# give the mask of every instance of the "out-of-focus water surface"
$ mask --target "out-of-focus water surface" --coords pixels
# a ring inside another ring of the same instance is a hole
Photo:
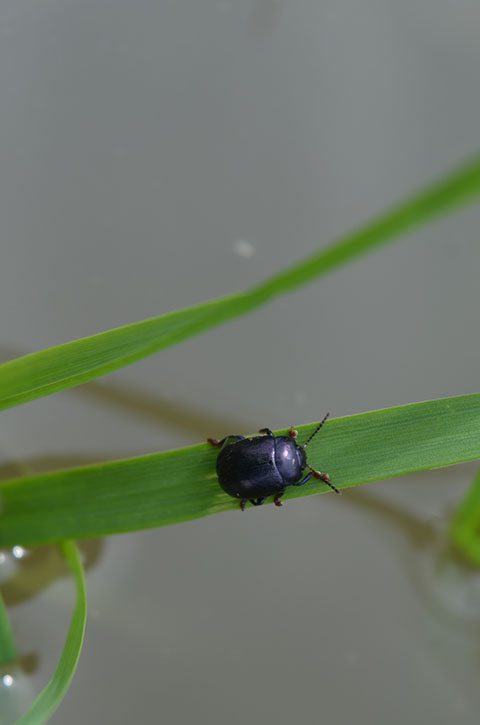
[[[479,144],[480,5],[463,0],[380,2],[373,0],[229,0],[139,1],[6,0],[0,6],[0,356],[4,359],[242,289],[336,238],[475,152]],[[90,610],[85,645],[72,688],[51,723],[245,723],[330,722],[470,724],[477,721],[480,704],[480,575],[463,567],[445,552],[443,534],[448,517],[470,484],[476,468],[471,464],[313,498],[205,519],[174,527],[90,542],[85,549]],[[253,314],[91,384],[4,412],[0,422],[0,475],[12,476],[28,467],[43,470],[176,447],[216,436],[319,420],[327,410],[340,415],[419,400],[478,391],[478,288],[480,207],[472,206]],[[0,681],[0,707],[6,724],[25,709],[56,667],[73,605],[74,590],[54,549],[42,549],[16,558],[8,551],[0,563],[0,575],[24,666]]]

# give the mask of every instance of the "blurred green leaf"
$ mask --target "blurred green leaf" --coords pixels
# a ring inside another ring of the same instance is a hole
[[[13,663],[17,660],[18,655],[13,632],[7,610],[3,598],[0,593],[0,667],[6,665]]]
[[[248,313],[282,294],[288,293],[354,258],[388,242],[434,217],[465,203],[480,192],[480,157],[476,158],[364,226],[250,290],[126,326],[34,353],[0,365],[0,409],[4,409],[75,386],[111,372],[238,316]]]
[[[205,444],[167,452],[11,480],[0,485],[0,545],[34,545],[69,538],[91,537],[168,525],[238,508],[238,502],[225,494],[218,485],[215,470],[216,450]],[[335,486],[341,488],[480,458],[480,393],[419,403],[340,418],[328,422],[309,446],[309,462],[316,468],[329,473]],[[321,482],[312,480],[302,487],[286,489],[286,499],[330,490]],[[298,428],[300,443],[314,430],[314,424]],[[225,431],[226,435],[243,431]]]
[[[452,541],[456,547],[466,558],[472,564],[476,566],[480,566],[480,470],[476,476],[469,490],[452,518],[450,528],[450,536]]]
[[[74,576],[77,590],[76,603],[62,654],[56,670],[51,680],[32,704],[27,713],[18,720],[16,725],[40,725],[46,722],[57,708],[67,691],[74,674],[81,652],[85,630],[87,611],[87,601],[84,574],[79,552],[74,542],[65,540],[61,545],[63,554]]]

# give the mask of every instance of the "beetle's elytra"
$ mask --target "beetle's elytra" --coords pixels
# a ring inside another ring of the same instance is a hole
[[[291,428],[288,436],[275,436],[268,427],[260,430],[264,435],[248,438],[237,435],[228,436],[220,441],[208,439],[209,443],[220,448],[216,464],[216,470],[220,485],[227,494],[240,500],[240,506],[243,511],[248,500],[255,506],[263,504],[268,496],[274,496],[275,506],[283,506],[281,499],[287,486],[300,486],[307,482],[312,476],[324,482],[337,493],[340,493],[330,482],[328,474],[316,471],[307,462],[305,449],[324,424],[329,415],[328,412],[313,433],[303,445],[296,443],[297,431]],[[309,473],[302,479],[302,472],[309,468]]]

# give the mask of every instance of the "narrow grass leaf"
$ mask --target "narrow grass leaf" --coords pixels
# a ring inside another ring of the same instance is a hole
[[[0,592],[0,667],[11,664],[17,660],[18,655],[13,632],[5,603]]]
[[[0,545],[34,545],[69,538],[91,537],[124,532],[177,523],[238,508],[238,502],[225,494],[218,485],[215,470],[217,450],[203,444],[177,450],[6,481],[0,485]],[[309,462],[316,468],[329,473],[334,485],[341,488],[480,458],[480,393],[419,403],[335,419],[327,423],[308,448]],[[287,489],[285,499],[323,492],[330,489],[319,481],[310,480],[304,487]],[[314,428],[314,424],[299,427],[299,441],[305,440]],[[242,431],[224,431],[228,434]]]
[[[139,322],[41,351],[7,362],[0,366],[0,409],[12,407],[89,381],[128,365],[231,319],[247,313],[265,304],[277,296],[294,290],[361,255],[391,241],[400,235],[435,217],[465,203],[480,193],[480,156],[352,233],[249,290],[150,319]]]
[[[83,569],[78,549],[73,541],[65,541],[60,544],[63,554],[75,578],[77,593],[75,606],[62,654],[56,670],[51,680],[32,704],[27,713],[18,720],[16,725],[40,725],[47,722],[50,717],[60,704],[67,691],[74,674],[82,648],[86,623],[87,607],[86,589]]]

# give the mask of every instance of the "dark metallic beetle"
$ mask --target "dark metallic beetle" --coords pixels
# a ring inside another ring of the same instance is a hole
[[[258,431],[266,435],[247,438],[238,435],[226,437],[220,441],[208,438],[208,443],[221,448],[217,458],[216,470],[220,485],[227,494],[240,500],[240,508],[244,510],[247,500],[255,506],[263,504],[268,496],[273,495],[275,505],[282,506],[281,497],[288,485],[300,486],[307,482],[312,476],[324,482],[337,493],[340,493],[330,482],[328,474],[316,471],[307,463],[305,449],[324,424],[329,415],[328,413],[302,447],[296,443],[297,431],[291,428],[288,436],[275,436],[270,429],[265,428]],[[302,479],[302,473],[307,467],[310,472]]]

